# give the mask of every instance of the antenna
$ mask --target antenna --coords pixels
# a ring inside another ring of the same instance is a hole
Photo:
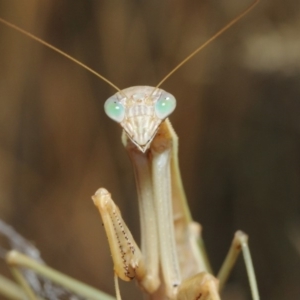
[[[120,89],[110,81],[106,78],[97,72],[86,65],[77,60],[65,52],[57,48],[41,39],[30,33],[11,23],[1,18],[0,19],[0,23],[2,23],[7,26],[21,33],[35,41],[36,41],[45,46],[60,54],[70,60],[74,62],[78,65],[82,67],[90,72],[105,82],[118,91],[122,93]]]
[[[47,47],[58,53],[82,67],[90,72],[108,84],[122,94],[123,94],[121,90],[114,84],[109,80],[102,75],[86,65],[77,60],[65,52],[59,49],[43,40],[13,24],[7,21],[0,17],[0,23],[1,23],[17,31]],[[209,39],[195,50],[183,60],[172,70],[160,81],[156,87],[157,88],[160,86],[172,75],[180,68],[208,45],[222,34],[239,21],[253,9],[261,0],[255,0],[252,4],[220,30],[216,33]]]
[[[197,54],[199,52],[205,48],[208,45],[222,34],[239,21],[246,15],[258,4],[260,0],[255,0],[252,4],[236,17],[220,30],[216,33],[209,39],[195,50],[183,60],[172,70],[160,81],[156,87],[157,89],[160,86],[172,75],[181,67]]]

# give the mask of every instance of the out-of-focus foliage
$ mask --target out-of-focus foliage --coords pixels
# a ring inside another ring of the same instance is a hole
[[[299,222],[300,204],[300,84],[300,1],[266,0],[238,24],[191,61],[162,86],[177,97],[178,107],[171,119],[180,138],[180,162],[185,186],[195,219],[201,222],[206,243],[214,268],[218,269],[228,249],[235,230],[241,229],[248,233],[262,299],[296,299],[300,293],[300,227]],[[101,186],[106,186],[112,193],[135,236],[139,235],[136,194],[132,170],[120,141],[120,128],[104,115],[103,104],[115,91],[89,73],[48,49],[1,25],[0,32],[0,213],[3,218],[36,244],[48,264],[81,280],[113,294],[112,264],[101,220],[89,197]],[[184,0],[121,1],[117,0],[72,1],[0,0],[0,16],[41,37],[97,70],[121,88],[137,85],[154,85],[182,59],[248,5],[248,1]],[[224,294],[224,299],[238,300],[249,299],[248,284],[241,259]],[[140,297],[134,284],[126,284],[121,286],[124,299],[136,299]]]

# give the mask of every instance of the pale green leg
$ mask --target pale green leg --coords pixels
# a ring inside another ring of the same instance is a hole
[[[17,300],[22,300],[26,299],[26,295],[20,286],[14,282],[4,277],[5,276],[0,275],[0,294],[6,298],[6,299]]]
[[[23,289],[28,298],[28,299],[33,300],[38,300],[37,296],[35,294],[29,285],[21,272],[18,268],[18,267],[13,266],[15,267],[11,267],[11,271],[17,281]],[[27,299],[26,297],[25,299]]]
[[[115,298],[72,278],[57,271],[30,258],[25,255],[14,250],[7,253],[6,259],[7,263],[12,267],[14,275],[17,276],[18,280],[26,291],[27,294],[30,295],[30,299],[35,300],[38,298],[34,295],[31,295],[32,291],[30,292],[27,288],[28,284],[18,269],[18,268],[22,267],[30,269],[34,271],[38,274],[50,280],[56,284],[64,287],[71,291],[88,299],[97,300],[116,300]]]
[[[219,290],[221,291],[224,286],[233,267],[239,255],[240,251],[242,251],[249,281],[252,298],[254,300],[258,300],[260,299],[256,280],[255,273],[248,244],[248,236],[241,231],[236,231],[233,241],[225,260],[217,276],[219,280]]]

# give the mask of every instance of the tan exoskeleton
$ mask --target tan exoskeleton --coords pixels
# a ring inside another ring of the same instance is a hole
[[[192,220],[187,204],[181,181],[177,157],[178,145],[178,139],[167,117],[175,109],[176,101],[172,95],[159,88],[138,86],[122,90],[107,100],[105,104],[106,113],[113,119],[121,124],[124,129],[122,139],[130,157],[134,168],[138,193],[141,224],[142,253],[134,240],[109,192],[103,188],[99,189],[93,197],[94,202],[101,214],[108,238],[114,264],[115,274],[122,279],[128,281],[135,278],[146,292],[153,295],[152,299],[206,299],[219,300],[219,291],[223,286],[240,251],[243,251],[253,297],[255,300],[259,299],[253,267],[247,242],[247,236],[239,230],[235,236],[230,250],[217,278],[211,275],[211,269],[207,260],[200,234],[200,225]]]
[[[255,0],[253,4],[205,43],[194,51],[166,76],[156,87],[138,86],[121,90],[105,78],[58,49],[15,26],[1,19],[2,23],[12,27],[72,60],[84,67],[118,90],[116,94],[108,99],[105,104],[106,114],[112,119],[120,124],[123,129],[122,140],[133,164],[138,192],[141,227],[141,251],[122,218],[120,211],[113,201],[109,192],[102,187],[92,197],[101,214],[108,239],[114,265],[117,298],[120,299],[117,277],[127,281],[135,278],[144,291],[153,299],[160,300],[166,299],[189,300],[219,300],[221,291],[239,254],[242,250],[248,275],[253,300],[259,300],[258,290],[247,241],[247,235],[240,231],[236,232],[231,247],[223,264],[217,276],[213,276],[205,251],[200,233],[200,225],[193,221],[187,203],[181,180],[178,161],[178,139],[172,127],[168,117],[175,109],[176,103],[174,96],[159,88],[163,82],[191,58],[245,15],[259,2]]]
[[[102,188],[92,197],[101,214],[108,238],[114,264],[115,275],[126,281],[136,278],[143,289],[155,299],[207,299],[216,300],[220,299],[219,292],[222,288],[241,250],[243,251],[253,299],[258,300],[259,296],[252,263],[247,241],[247,235],[240,231],[236,232],[233,242],[225,261],[218,274],[217,278],[211,275],[211,271],[200,235],[200,225],[192,220],[187,203],[180,176],[178,160],[178,139],[167,117],[174,111],[176,104],[175,97],[158,87],[183,64],[199,51],[201,46],[163,79],[156,87],[142,86],[131,87],[120,91],[106,101],[105,108],[107,115],[122,126],[123,130],[122,141],[129,154],[134,168],[138,194],[141,225],[142,253],[134,240],[109,192]],[[230,26],[243,16],[243,14],[228,25]],[[255,2],[244,13],[248,12],[257,3]],[[218,32],[212,39],[222,33]]]

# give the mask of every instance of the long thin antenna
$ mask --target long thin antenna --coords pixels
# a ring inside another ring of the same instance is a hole
[[[258,4],[260,0],[255,0],[251,5],[240,14],[231,21],[224,27],[215,34],[203,44],[194,51],[189,55],[182,61],[171,71],[160,81],[156,87],[157,88],[160,86],[172,75],[181,67],[199,52],[203,49],[218,37],[223,33],[226,31],[235,24],[247,14]]]
[[[77,60],[68,54],[57,48],[48,43],[32,34],[9,22],[1,18],[0,17],[0,22],[9,27],[14,29],[19,32],[47,47],[58,53],[82,67],[90,72],[111,86],[118,91],[121,92],[121,90],[115,85],[110,81],[100,74],[86,65]]]

